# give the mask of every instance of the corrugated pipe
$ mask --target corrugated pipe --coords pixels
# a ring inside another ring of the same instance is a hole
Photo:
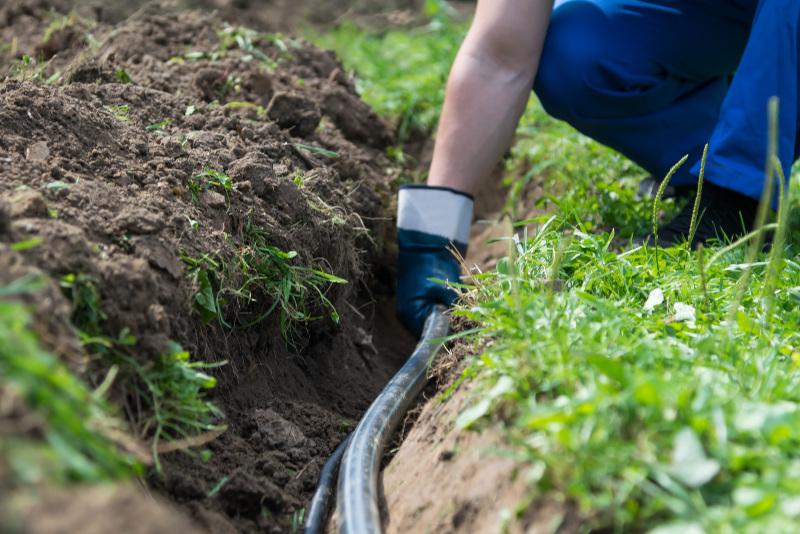
[[[440,340],[449,333],[449,321],[444,307],[438,305],[427,319],[420,342],[406,363],[392,379],[372,404],[353,433],[340,444],[323,468],[305,526],[305,534],[317,534],[323,532],[327,520],[328,508],[337,466],[342,461],[338,479],[337,498],[338,531],[342,534],[374,534],[382,531],[378,500],[378,481],[382,456],[388,442],[409,408],[426,384],[429,365],[441,345]]]

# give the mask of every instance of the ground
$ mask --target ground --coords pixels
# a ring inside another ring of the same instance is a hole
[[[448,70],[467,25],[446,2],[302,2],[173,2],[94,9],[86,4],[54,0],[21,0],[0,6],[0,256],[0,492],[0,530],[45,532],[91,521],[98,531],[284,532],[298,530],[322,463],[409,352],[412,342],[393,318],[391,301],[394,257],[393,201],[399,183],[424,179]],[[402,426],[384,460],[382,512],[387,531],[795,532],[800,512],[800,338],[797,176],[778,184],[780,207],[772,222],[736,242],[722,239],[706,248],[633,246],[631,236],[654,232],[684,202],[636,196],[644,170],[550,117],[531,99],[509,152],[479,196],[461,298],[452,312],[455,337],[431,370],[433,381]],[[340,57],[293,36],[291,27]]]
[[[396,166],[383,154],[394,134],[361,100],[335,57],[295,38],[227,27],[219,15],[152,3],[126,18],[68,16],[64,2],[23,1],[0,7],[0,25],[11,76],[0,85],[0,189],[4,207],[0,232],[1,286],[36,277],[36,289],[10,293],[33,309],[32,327],[44,347],[94,388],[102,387],[129,423],[131,455],[151,464],[150,443],[160,465],[147,468],[148,492],[178,508],[196,529],[218,532],[284,531],[297,521],[315,485],[320,466],[403,359],[411,343],[391,314],[392,212]],[[169,399],[152,385],[165,361],[184,374],[176,343],[196,362],[227,363],[209,370],[218,382],[197,408],[207,410],[204,425],[181,434],[146,399]],[[0,477],[15,495],[7,521],[47,532],[42,502],[57,512],[65,501],[45,485],[20,485],[13,458]],[[157,506],[126,491],[108,493],[90,487],[78,491],[82,513],[114,516],[116,507]],[[9,442],[50,434],[47,421],[29,428],[11,423],[26,419],[24,401],[0,412]],[[187,522],[176,515],[160,511],[138,527],[152,531]],[[26,396],[9,384],[6,395]],[[225,415],[216,418],[209,400]]]

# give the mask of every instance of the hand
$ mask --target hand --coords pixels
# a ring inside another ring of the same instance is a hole
[[[403,324],[416,336],[420,336],[426,319],[436,305],[441,304],[451,306],[458,296],[458,292],[441,281],[456,283],[460,281],[460,265],[453,253],[453,248],[465,256],[472,215],[473,200],[469,195],[445,188],[436,188],[424,186],[403,186],[400,192],[398,206],[398,241],[399,249],[396,311]]]
[[[401,321],[416,337],[420,336],[426,319],[436,305],[441,304],[450,307],[459,295],[455,290],[445,285],[442,281],[459,282],[461,269],[446,240],[441,240],[437,243],[432,238],[428,244],[421,242],[400,241],[398,264],[397,297],[396,311]],[[433,238],[438,236],[427,236]]]

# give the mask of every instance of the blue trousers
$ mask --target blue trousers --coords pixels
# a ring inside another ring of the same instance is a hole
[[[793,161],[800,156],[798,132],[800,0],[567,0],[554,10],[534,88],[547,113],[571,123],[578,130],[624,154],[659,179],[686,153],[691,159],[672,179],[672,185],[690,185],[696,183],[703,146],[710,143],[705,179],[757,199],[763,189],[768,137],[767,101],[774,95],[780,98],[778,153],[787,178]]]

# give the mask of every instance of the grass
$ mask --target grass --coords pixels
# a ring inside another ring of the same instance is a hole
[[[160,470],[159,454],[163,449],[172,450],[170,443],[195,443],[205,434],[213,434],[223,429],[218,423],[222,417],[220,410],[205,397],[205,393],[216,386],[216,379],[205,373],[206,369],[222,366],[226,362],[210,363],[191,361],[189,353],[172,341],[166,353],[152,360],[144,361],[135,355],[137,339],[126,329],[113,336],[106,333],[99,292],[90,276],[72,274],[62,278],[62,287],[73,304],[72,322],[78,330],[82,345],[95,360],[96,366],[113,378],[126,412],[140,439],[149,442],[156,469]]]
[[[547,193],[539,201],[550,214],[518,223],[519,233],[508,238],[509,254],[490,272],[474,274],[458,312],[477,326],[466,338],[477,354],[464,374],[477,385],[472,404],[456,420],[461,427],[480,431],[493,424],[516,460],[531,492],[515,512],[522,515],[531,501],[542,496],[576,504],[585,529],[606,528],[613,531],[696,532],[794,532],[800,512],[800,342],[797,331],[800,320],[800,263],[788,229],[797,228],[797,193],[779,190],[783,202],[773,252],[761,252],[759,232],[740,242],[702,249],[645,247],[620,250],[618,237],[647,233],[679,208],[671,201],[636,200],[637,184],[646,174],[630,161],[551,119],[534,100],[524,114],[505,171],[511,191],[506,211],[513,217],[523,216],[530,206],[519,206],[528,183],[540,183]],[[348,25],[316,41],[339,51],[348,67],[356,71],[360,91],[383,115],[432,131],[441,103],[443,81],[464,27],[448,24],[408,31],[390,31],[378,36]],[[529,235],[524,228],[533,224],[538,228]]]
[[[58,358],[44,350],[30,327],[32,319],[30,309],[10,298],[23,293],[35,293],[41,286],[39,280],[29,278],[19,280],[0,289],[0,389],[6,402],[17,396],[33,414],[36,429],[43,434],[44,440],[34,440],[30,430],[4,436],[0,443],[0,454],[9,465],[12,479],[19,484],[31,484],[46,481],[83,481],[94,482],[128,477],[141,472],[141,467],[136,457],[125,452],[121,446],[125,440],[123,426],[102,396],[102,391],[93,391],[73,374]]]
[[[271,73],[284,61],[292,58],[292,50],[301,47],[300,43],[291,37],[278,33],[261,33],[245,27],[227,25],[217,32],[218,43],[215,49],[208,51],[190,50],[179,56],[175,56],[170,60],[177,63],[202,60],[217,61],[232,52],[237,52],[241,54],[240,61],[247,62],[256,61],[266,72]],[[269,49],[272,53],[266,53],[264,49]]]
[[[232,187],[232,181],[230,177],[223,172],[209,168],[205,168],[199,173],[191,176],[186,183],[191,195],[192,202],[196,204],[199,200],[200,196],[204,191],[212,189],[217,189],[222,192],[229,204]]]
[[[642,247],[621,251],[612,246],[613,234],[585,232],[576,216],[595,217],[582,203],[555,214],[532,237],[525,234],[509,239],[509,253],[492,272],[476,275],[465,305],[458,312],[479,325],[474,347],[486,347],[466,371],[479,385],[474,404],[458,417],[461,427],[481,429],[489,420],[497,424],[508,446],[526,469],[532,497],[546,495],[576,503],[586,527],[667,532],[792,532],[800,512],[800,456],[797,452],[800,417],[800,339],[797,334],[800,269],[795,249],[785,237],[798,195],[788,191],[781,193],[779,242],[771,253],[761,251],[760,231],[737,242],[695,252],[684,246],[665,249]],[[615,170],[586,166],[584,173],[597,174]],[[657,197],[652,206],[654,230],[660,208]],[[619,206],[635,219],[640,208]],[[780,169],[772,162],[770,178]],[[576,185],[566,182],[567,196]],[[554,278],[562,290],[552,291]]]
[[[227,261],[207,255],[199,257],[183,256],[183,260],[189,267],[189,272],[197,289],[194,299],[194,309],[207,322],[217,320],[229,328],[247,328],[260,323],[277,312],[280,331],[285,341],[291,344],[297,342],[300,329],[303,325],[316,321],[326,316],[335,323],[339,323],[339,314],[326,294],[333,285],[346,284],[347,281],[328,272],[322,268],[301,265],[296,262],[298,254],[294,251],[285,251],[271,244],[266,233],[251,221],[247,221],[241,237],[244,244],[238,249],[235,260]]]

